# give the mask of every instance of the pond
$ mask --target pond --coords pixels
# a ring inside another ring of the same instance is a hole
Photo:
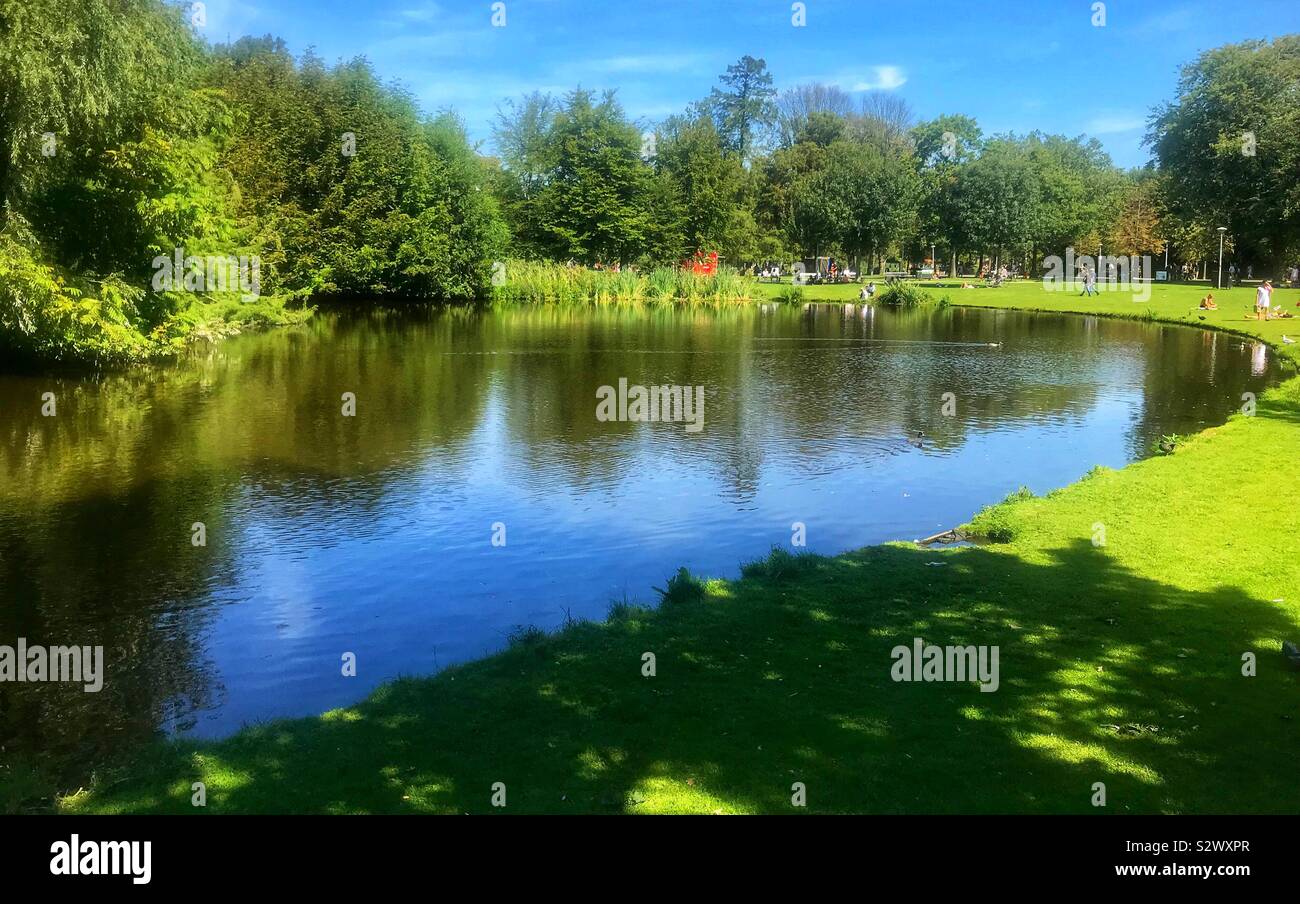
[[[387,678],[425,673],[499,649],[519,626],[555,627],[568,618],[603,618],[612,600],[649,601],[677,567],[723,577],[803,531],[808,550],[825,553],[938,533],[1023,485],[1040,493],[1076,480],[1097,464],[1117,467],[1150,454],[1158,437],[1218,424],[1276,378],[1272,356],[1256,342],[1187,328],[1081,317],[954,308],[897,312],[856,306],[770,306],[741,309],[614,311],[562,307],[322,314],[303,327],[238,337],[170,365],[95,378],[0,376],[0,643],[104,645],[107,674],[99,694],[68,684],[0,684],[0,742],[9,752],[89,767],[163,732],[219,736],[252,721],[317,713],[358,700]],[[702,424],[597,418],[599,392],[624,385],[703,388]],[[343,654],[355,654],[356,677],[342,675]],[[43,394],[53,392],[57,413],[43,417]]]

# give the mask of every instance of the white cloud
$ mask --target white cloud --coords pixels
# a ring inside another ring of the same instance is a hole
[[[606,73],[641,73],[660,74],[677,71],[697,69],[708,57],[701,54],[649,54],[620,56],[586,61],[577,67],[591,72]]]
[[[804,84],[820,83],[837,87],[850,92],[862,92],[878,90],[892,90],[902,87],[907,81],[907,75],[901,67],[893,65],[879,65],[866,68],[870,75],[865,75],[862,68],[841,71],[830,75],[812,75],[784,81],[777,87],[786,88]]]
[[[891,65],[883,65],[872,67],[874,75],[872,79],[855,82],[850,90],[857,92],[876,90],[894,90],[905,84],[907,80],[906,75],[900,67]]]
[[[1118,134],[1135,131],[1144,127],[1146,123],[1145,117],[1140,115],[1120,113],[1118,114],[1105,114],[1093,117],[1088,123],[1086,130],[1089,134],[1095,135]]]
[[[402,19],[412,22],[428,23],[444,18],[444,12],[437,2],[427,2],[418,6],[401,10],[399,14]]]

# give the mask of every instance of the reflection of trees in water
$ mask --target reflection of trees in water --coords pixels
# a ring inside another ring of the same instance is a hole
[[[129,749],[164,724],[182,724],[220,693],[202,651],[202,633],[213,614],[207,604],[212,587],[233,582],[238,553],[231,545],[255,505],[269,506],[278,516],[338,521],[342,533],[368,518],[402,470],[419,465],[426,446],[462,444],[480,418],[488,378],[488,359],[429,353],[462,345],[481,347],[481,331],[463,317],[379,318],[377,330],[324,318],[307,330],[285,330],[230,342],[175,365],[92,380],[0,378],[0,439],[0,643],[103,645],[106,680],[101,692],[87,695],[78,684],[0,684],[0,737],[7,752],[77,782],[113,751]],[[340,394],[348,390],[358,395],[358,418],[342,418]],[[40,416],[41,392],[57,392],[57,417]],[[207,547],[190,546],[190,525],[199,520],[207,527]]]
[[[1260,344],[1233,336],[1171,325],[1147,328],[1160,331],[1163,341],[1153,343],[1153,350],[1143,358],[1142,388],[1144,403],[1130,441],[1134,457],[1148,455],[1161,435],[1173,433],[1188,434],[1225,421],[1227,417],[1242,408],[1244,392],[1261,393],[1273,380],[1275,372],[1270,359],[1262,371],[1257,365],[1256,354]]]
[[[33,763],[69,781],[80,781],[109,754],[148,739],[166,718],[183,716],[211,703],[215,684],[203,658],[200,636],[212,613],[200,605],[213,574],[230,565],[221,499],[230,489],[218,479],[201,476],[187,482],[152,482],[134,487],[119,497],[97,496],[0,517],[0,642],[12,646],[20,636],[31,645],[104,646],[103,685],[98,693],[85,693],[81,683],[0,683],[0,736],[14,761]],[[209,531],[207,548],[191,547],[189,527],[193,520],[205,520]]]

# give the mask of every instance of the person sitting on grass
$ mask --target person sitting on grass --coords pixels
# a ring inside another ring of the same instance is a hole
[[[1211,292],[1206,297],[1201,300],[1199,307],[1203,310],[1217,310],[1217,305]]]

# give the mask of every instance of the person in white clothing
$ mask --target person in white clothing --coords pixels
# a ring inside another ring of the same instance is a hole
[[[1256,305],[1256,320],[1267,320],[1271,304],[1271,296],[1272,288],[1271,281],[1265,280],[1257,289]]]

